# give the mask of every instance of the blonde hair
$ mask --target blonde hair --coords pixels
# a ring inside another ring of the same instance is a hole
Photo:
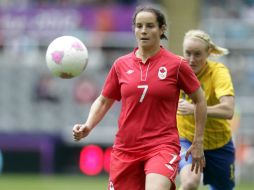
[[[229,52],[229,50],[225,48],[220,47],[218,46],[213,42],[208,34],[201,30],[189,30],[185,35],[184,39],[191,38],[195,38],[199,39],[203,41],[208,45],[208,49],[210,50],[210,55],[216,56],[220,56],[227,55]]]

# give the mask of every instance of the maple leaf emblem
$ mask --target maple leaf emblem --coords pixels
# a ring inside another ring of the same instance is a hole
[[[164,68],[161,68],[160,71],[162,73],[166,72]]]

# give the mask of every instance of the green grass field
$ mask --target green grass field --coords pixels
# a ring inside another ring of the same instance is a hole
[[[80,175],[55,175],[51,176],[37,175],[10,175],[2,174],[0,177],[0,190],[107,190],[107,176],[91,177]],[[238,184],[235,190],[254,190],[254,183],[252,184]],[[200,190],[208,189],[208,187],[201,187]]]
[[[107,178],[106,176],[94,177],[90,177],[79,175],[55,175],[51,176],[39,175],[6,175],[4,174],[0,176],[0,190],[102,190],[107,189]]]

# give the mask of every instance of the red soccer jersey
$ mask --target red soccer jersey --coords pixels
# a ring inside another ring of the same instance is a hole
[[[122,106],[120,116],[118,122],[118,130],[114,144],[114,148],[119,150],[131,152],[138,152],[148,150],[156,149],[163,146],[172,146],[177,153],[180,149],[179,142],[179,138],[176,123],[176,113],[178,104],[180,88],[188,94],[192,93],[200,87],[200,84],[192,70],[186,61],[161,47],[160,51],[155,55],[147,60],[145,64],[140,59],[135,56],[136,49],[131,53],[121,57],[115,61],[107,77],[101,94],[106,97],[122,101]]]

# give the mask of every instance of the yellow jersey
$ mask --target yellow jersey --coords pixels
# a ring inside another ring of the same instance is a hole
[[[234,96],[234,90],[232,82],[230,73],[227,67],[221,63],[216,62],[208,60],[206,65],[202,69],[197,76],[201,84],[203,91],[204,89],[205,97],[207,102],[207,106],[211,106],[219,103],[219,99],[223,96]],[[225,119],[215,118],[211,117],[207,117],[206,125],[204,132],[204,149],[206,150],[215,149],[223,146],[230,140],[232,136],[229,121]],[[185,138],[192,142],[194,137],[195,125],[195,120],[193,115],[177,115],[177,125],[179,132],[180,137]],[[191,103],[191,99],[186,95],[185,99]],[[184,95],[182,91],[179,97],[183,99]]]

